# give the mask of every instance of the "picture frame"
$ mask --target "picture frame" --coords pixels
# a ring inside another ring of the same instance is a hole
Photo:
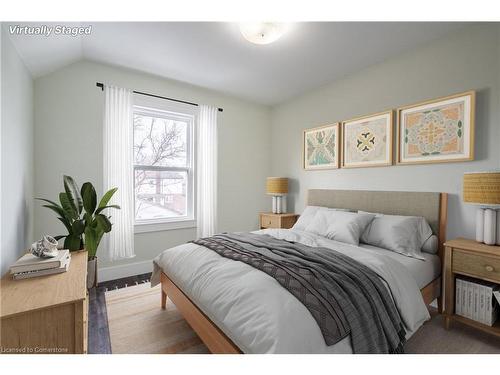
[[[348,120],[342,122],[342,168],[357,168],[370,167],[389,166],[393,164],[393,143],[394,113],[393,109],[386,111],[359,117]]]
[[[302,140],[302,159],[303,169],[307,170],[338,169],[340,166],[340,124],[338,121],[337,123],[321,126],[304,130]]]
[[[474,159],[475,102],[475,90],[465,92],[422,102],[403,107],[397,109],[397,164],[419,164],[470,161]]]

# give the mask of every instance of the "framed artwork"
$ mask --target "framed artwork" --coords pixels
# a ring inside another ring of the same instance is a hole
[[[393,111],[391,110],[342,122],[342,168],[350,168],[384,166],[392,165],[393,155],[392,149],[393,137]]]
[[[339,144],[339,133],[340,123],[304,130],[303,135],[303,166],[305,170],[326,169],[332,169],[339,168],[339,153],[340,149]]]
[[[455,95],[408,106],[398,109],[398,164],[452,162],[474,160],[474,129],[475,107],[475,91]]]

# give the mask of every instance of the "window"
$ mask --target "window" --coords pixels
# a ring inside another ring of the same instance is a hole
[[[169,225],[178,228],[180,222],[190,226],[194,225],[194,207],[193,133],[194,113],[183,113],[177,108],[162,102],[160,108],[142,105],[134,105],[133,113],[134,133],[134,151],[135,220],[136,226],[150,224],[156,225],[154,230],[168,229]],[[145,99],[135,101],[142,104]],[[158,224],[166,224],[159,227]]]

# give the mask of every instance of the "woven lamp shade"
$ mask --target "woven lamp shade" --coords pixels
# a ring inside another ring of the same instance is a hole
[[[480,172],[476,173],[468,173],[464,174],[463,183],[463,202],[483,204],[495,205],[500,204],[500,172]]]
[[[287,194],[288,192],[288,180],[287,178],[275,177],[268,177],[267,180],[266,184],[266,188],[267,194],[274,195],[278,195]]]

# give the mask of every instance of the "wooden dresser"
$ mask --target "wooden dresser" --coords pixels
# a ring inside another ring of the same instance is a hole
[[[87,321],[88,303],[86,283],[87,267],[87,251],[72,252],[71,264],[68,271],[60,274],[21,280],[13,280],[8,272],[0,281],[1,304],[0,353],[37,353],[41,354],[56,353],[87,353]]]

